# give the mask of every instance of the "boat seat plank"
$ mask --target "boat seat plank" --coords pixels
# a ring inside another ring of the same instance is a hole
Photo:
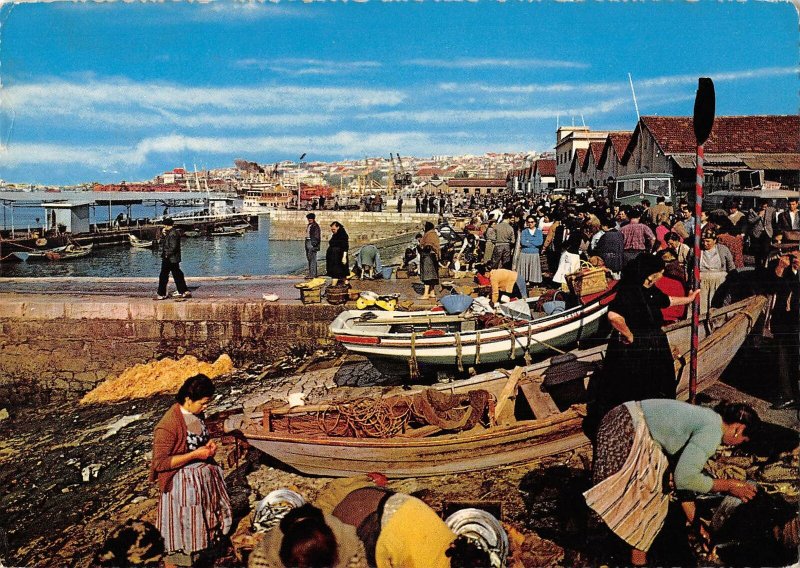
[[[541,389],[543,379],[538,376],[533,377],[529,377],[520,382],[519,387],[526,398],[537,419],[542,419],[560,413],[559,409],[548,393]]]
[[[378,318],[364,321],[357,319],[352,320],[353,326],[376,325],[394,325],[417,324],[440,323],[452,323],[468,321],[474,319],[474,317],[468,316],[434,315],[436,316],[415,316],[395,318]]]
[[[495,409],[495,422],[499,425],[506,425],[513,422],[513,417],[514,401],[516,397],[517,389],[519,382],[523,375],[523,369],[520,367],[515,367],[509,375],[507,380],[497,398]]]

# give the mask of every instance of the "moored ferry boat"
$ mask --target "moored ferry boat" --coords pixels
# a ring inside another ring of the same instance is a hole
[[[285,209],[290,200],[297,195],[297,183],[283,179],[279,180],[261,174],[242,183],[239,190],[244,192],[242,207],[243,213],[254,214],[265,213],[278,209]]]

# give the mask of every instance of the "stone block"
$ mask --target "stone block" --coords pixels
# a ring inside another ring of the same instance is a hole
[[[0,319],[7,318],[11,318],[18,319],[23,317],[25,303],[20,300],[15,300],[4,298],[0,302]]]
[[[133,299],[129,301],[128,309],[130,318],[135,321],[151,321],[156,318],[157,308],[158,302],[155,302],[149,299],[143,300]]]
[[[140,340],[149,340],[154,339],[156,340],[160,338],[162,331],[163,323],[155,321],[151,319],[152,320],[138,320],[132,322],[132,336]]]
[[[29,301],[24,304],[22,318],[38,320],[47,320],[60,319],[65,317],[65,305],[63,301]]]
[[[92,320],[129,320],[129,305],[127,301],[98,302],[94,301],[89,302],[81,301],[79,302],[71,302],[65,304],[65,317],[69,319],[74,319],[81,320],[85,319]]]
[[[261,318],[262,309],[260,303],[250,302],[239,304],[240,311],[239,320],[242,321],[259,321]]]

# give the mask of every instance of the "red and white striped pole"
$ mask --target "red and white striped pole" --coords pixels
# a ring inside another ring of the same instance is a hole
[[[702,209],[704,173],[703,169],[704,157],[704,149],[702,143],[696,147],[696,169],[694,222],[694,260],[693,275],[694,289],[699,289],[701,285],[700,265],[701,249],[701,215]],[[692,305],[692,326],[690,360],[689,393],[689,401],[694,405],[697,389],[698,357],[699,345],[700,299],[698,295]]]
[[[694,264],[693,271],[694,289],[699,289],[701,285],[700,267],[701,247],[701,216],[702,210],[704,174],[703,170],[704,154],[703,146],[710,134],[712,129],[715,115],[715,95],[713,81],[709,78],[700,78],[694,106],[693,127],[697,143],[696,162],[694,239]],[[700,306],[700,297],[696,296],[692,306],[692,318],[689,387],[689,401],[694,404],[697,390],[699,338]]]

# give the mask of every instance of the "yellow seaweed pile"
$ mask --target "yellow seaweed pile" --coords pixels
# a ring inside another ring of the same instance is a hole
[[[223,354],[213,363],[199,361],[196,357],[188,355],[176,361],[168,358],[145,364],[138,364],[126,370],[119,376],[105,381],[86,394],[81,400],[81,404],[116,401],[147,397],[156,394],[176,392],[187,378],[201,373],[213,378],[231,372],[234,368],[232,361],[228,355]]]

